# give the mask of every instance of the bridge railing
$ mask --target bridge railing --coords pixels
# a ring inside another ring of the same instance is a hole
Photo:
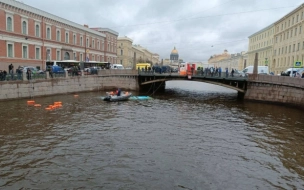
[[[200,77],[217,78],[242,78],[247,79],[246,75],[245,77],[241,76],[241,74],[234,73],[233,77],[231,73],[231,72],[226,75],[226,73],[224,72],[218,73],[214,73],[203,71],[192,71],[184,70],[186,71],[174,72],[163,72],[157,71],[159,72],[151,71],[139,71],[138,74],[143,76],[147,75],[148,76],[153,75],[158,76],[162,75],[167,76],[185,76],[185,77],[189,75],[196,77]]]
[[[257,82],[261,82],[265,83],[282,85],[291,86],[295,87],[304,88],[304,80],[303,78],[299,78],[284,76],[266,75],[256,75],[250,74],[248,77],[248,81]]]
[[[137,70],[127,69],[107,69],[103,70],[98,70],[98,75],[103,76],[118,75],[122,75],[137,76],[138,74]]]

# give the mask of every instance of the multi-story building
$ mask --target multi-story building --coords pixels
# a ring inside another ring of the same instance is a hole
[[[220,61],[224,59],[229,59],[230,57],[230,55],[227,50],[223,50],[225,51],[221,54],[216,54],[212,56],[208,59],[208,64],[213,65],[216,67],[217,65],[217,67],[220,65],[216,64]]]
[[[119,34],[119,33],[111,29],[107,28],[102,28],[98,27],[100,28],[90,28],[92,29],[102,33],[106,35],[106,37],[104,43],[104,57],[105,57],[104,61],[112,63],[117,63],[117,38]]]
[[[133,40],[125,36],[126,37],[118,37],[117,40],[117,55],[118,63],[122,64],[125,68],[134,68],[134,65],[136,61],[135,58],[134,52],[132,46]]]
[[[91,29],[86,25],[83,26],[43,11],[14,0],[1,0],[0,5],[0,60],[0,70],[7,69],[9,64],[12,62],[15,67],[19,66],[28,65],[39,67],[44,70],[46,61],[55,60],[63,60],[72,59],[80,61],[90,60],[101,61],[108,61],[116,64],[116,40],[118,33],[109,29],[105,29],[95,30]]]
[[[294,62],[298,61],[303,63],[304,59],[304,34],[303,30],[304,22],[304,3],[274,23],[275,32],[274,36],[273,55],[273,63],[275,66],[274,73],[278,74],[287,69],[294,66]]]
[[[243,52],[241,53],[230,54],[230,56],[229,57],[225,59],[221,59],[220,61],[214,62],[215,65],[213,66],[217,67],[221,67],[224,72],[225,67],[226,69],[227,67],[230,72],[233,69],[242,70],[242,64],[244,61],[243,56]]]
[[[142,62],[140,63],[146,62],[150,63],[155,64],[159,63],[159,55],[151,52],[147,49],[139,45],[133,45],[133,40],[126,36],[124,37],[118,37],[117,40],[117,52],[118,58],[117,62],[121,64],[126,68],[135,68],[137,63]]]
[[[258,65],[263,66],[268,65],[271,72],[275,70],[275,64],[273,64],[272,57],[273,48],[274,36],[274,24],[272,24],[255,33],[250,36],[249,37],[249,43],[248,50],[247,55],[248,53],[248,58],[246,62],[246,66],[254,65],[255,55],[257,52],[258,54]]]

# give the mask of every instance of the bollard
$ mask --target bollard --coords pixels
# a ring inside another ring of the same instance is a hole
[[[49,79],[50,78],[49,71],[46,71],[46,79]]]
[[[23,81],[26,81],[27,80],[27,76],[25,71],[23,71],[23,76],[22,77]]]
[[[65,76],[65,78],[68,78],[68,71],[67,70],[63,70],[66,72],[64,72]]]

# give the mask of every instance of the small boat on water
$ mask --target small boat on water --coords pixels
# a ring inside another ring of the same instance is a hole
[[[112,92],[106,92],[107,94],[107,96],[102,100],[107,101],[113,102],[120,101],[125,101],[129,99],[132,95],[132,93],[126,92],[121,92],[121,94],[119,95],[117,95]]]

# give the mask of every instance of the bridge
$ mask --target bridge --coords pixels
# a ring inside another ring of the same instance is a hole
[[[45,75],[40,75],[29,80],[24,76],[19,80],[0,81],[0,100],[32,97],[35,96],[43,96],[90,91],[111,90],[114,88],[121,87],[129,90],[146,92],[151,89],[155,92],[161,90],[165,90],[166,81],[179,80],[202,82],[221,86],[232,89],[237,91],[239,98],[268,102],[288,104],[299,107],[304,108],[304,79],[281,76],[263,75],[250,75],[247,77],[226,77],[224,72],[221,76],[202,75],[204,74],[194,72],[190,74],[184,75],[177,73],[165,73],[143,72],[139,72],[135,70],[126,69],[122,70],[116,70],[100,70],[97,75],[87,75],[82,72],[82,74],[77,76],[71,76],[66,73],[64,75],[54,78],[50,78],[48,73]]]
[[[214,77],[210,74],[206,74],[198,72],[195,72],[181,75],[180,73],[160,73],[140,71],[138,74],[138,81],[141,88],[150,88],[150,85],[155,85],[156,83],[156,86],[164,84],[166,81],[177,80],[184,80],[202,82],[221,86],[232,89],[237,91],[241,94],[245,94],[245,93],[247,89],[247,77],[234,76],[228,75],[227,77],[225,73],[221,73],[221,77],[219,74],[214,74]]]
[[[300,78],[295,78],[283,76],[263,75],[250,75],[247,77],[227,76],[222,72],[222,76],[216,75],[215,76],[207,75],[195,72],[190,74],[182,75],[178,73],[159,73],[142,71],[138,72],[134,70],[122,71],[114,70],[116,71],[102,71],[98,74],[101,76],[132,77],[136,78],[138,85],[138,90],[146,91],[152,88],[157,87],[158,90],[165,90],[165,81],[180,80],[202,82],[221,86],[235,90],[238,92],[238,97],[250,100],[286,104],[298,107],[304,110],[304,79]]]

